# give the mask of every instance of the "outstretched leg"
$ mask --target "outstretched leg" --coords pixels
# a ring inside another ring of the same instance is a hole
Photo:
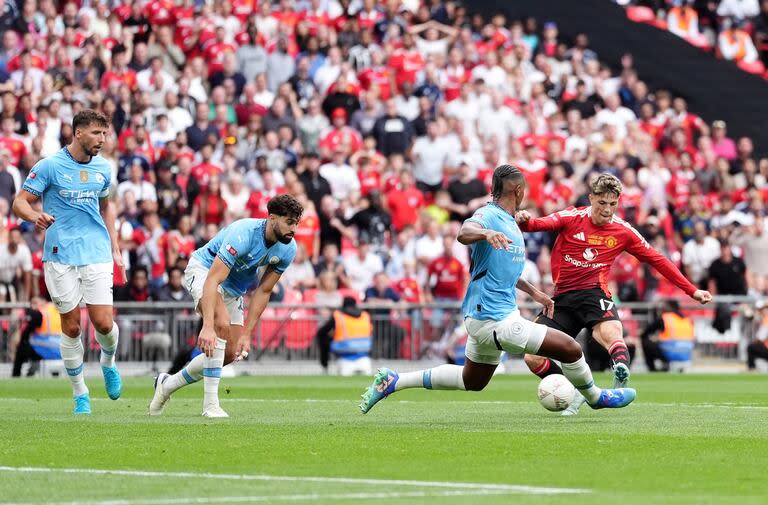
[[[629,351],[623,337],[623,328],[621,322],[617,320],[607,320],[596,323],[593,327],[592,336],[599,343],[607,350],[611,357],[614,376],[613,387],[625,387],[628,383],[630,375],[630,356]]]

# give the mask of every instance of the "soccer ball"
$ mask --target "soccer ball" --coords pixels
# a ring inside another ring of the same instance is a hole
[[[538,387],[538,398],[542,406],[546,409],[553,412],[565,410],[573,399],[576,392],[575,387],[562,375],[558,374],[554,374],[546,377],[541,381]]]

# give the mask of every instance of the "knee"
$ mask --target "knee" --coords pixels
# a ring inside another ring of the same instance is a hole
[[[113,326],[113,321],[111,315],[110,316],[97,319],[93,321],[94,329],[99,333],[103,335],[109,334],[112,330]]]
[[[214,325],[214,329],[216,333],[217,337],[225,340],[228,338],[229,330],[229,325],[227,324],[219,323],[215,323]]]
[[[81,331],[81,327],[79,319],[75,319],[69,320],[62,319],[62,332],[66,335],[71,338],[75,338],[79,337]]]
[[[535,370],[543,365],[546,358],[539,356],[535,355],[525,354],[524,357],[524,361],[530,370]]]
[[[583,355],[581,347],[576,341],[572,339],[568,339],[563,347],[563,361],[567,362],[572,363],[580,359]]]
[[[465,372],[462,377],[466,391],[482,391],[488,383],[490,379],[487,379],[468,376]]]
[[[469,380],[471,381],[465,381],[465,389],[468,391],[482,391],[485,387],[487,384],[487,382],[473,381]]]

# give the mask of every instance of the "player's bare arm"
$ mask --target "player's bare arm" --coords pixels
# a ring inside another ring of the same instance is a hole
[[[554,314],[554,302],[551,297],[534,286],[521,278],[516,282],[516,288],[526,293],[536,302],[543,306],[543,312],[546,317],[552,318]]]
[[[34,223],[37,230],[42,231],[46,229],[55,222],[55,217],[43,212],[36,212],[31,205],[39,201],[39,197],[26,190],[22,189],[15,198],[13,204],[13,213],[19,218]]]
[[[250,347],[250,336],[259,320],[269,301],[270,296],[281,275],[270,266],[263,275],[258,287],[250,295],[248,306],[248,312],[245,325],[245,331],[237,345],[236,352],[236,359],[244,359],[248,354]]]
[[[496,249],[505,249],[512,241],[502,233],[492,230],[486,229],[478,223],[471,221],[465,221],[462,226],[457,237],[458,242],[464,245],[468,245],[482,241],[487,241],[490,245]]]
[[[116,217],[116,211],[113,203],[110,202],[108,198],[100,198],[99,202],[100,208],[100,213],[107,229],[110,238],[113,260],[115,264],[120,270],[123,280],[126,280],[126,274],[125,267],[120,249],[115,225]]]
[[[215,324],[215,311],[217,300],[219,296],[218,289],[219,285],[229,276],[230,269],[218,256],[214,261],[204,284],[202,297],[199,304],[199,309],[203,318],[203,325],[198,338],[198,346],[208,357],[212,357],[216,339]]]

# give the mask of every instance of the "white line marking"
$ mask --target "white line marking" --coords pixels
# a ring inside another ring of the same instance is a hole
[[[678,408],[682,407],[693,408],[732,408],[748,410],[768,410],[768,405],[744,404],[731,402],[719,403],[662,403],[644,401],[633,403],[633,408],[642,407],[657,407]],[[315,403],[320,404],[324,403],[341,404],[357,404],[357,400],[327,399],[291,399],[277,398],[273,399],[263,398],[222,398],[225,403],[233,402],[238,403]],[[483,405],[530,405],[535,404],[535,400],[527,401],[481,400],[449,400],[442,402],[447,405],[454,404]],[[28,398],[0,397],[0,402],[40,402],[36,399]],[[413,404],[421,404],[428,403],[421,401],[389,399],[390,403]],[[108,402],[113,403],[113,401],[106,398],[92,398],[91,402]]]
[[[246,481],[272,481],[361,484],[443,488],[441,489],[488,490],[504,491],[531,494],[563,494],[590,493],[589,489],[543,487],[519,485],[484,483],[448,482],[430,481],[375,479],[335,477],[290,476],[270,475],[232,474],[222,474],[203,472],[170,472],[127,470],[117,470],[73,468],[18,467],[0,466],[0,472],[39,473],[55,473],[132,476],[141,477],[174,477],[181,478],[233,480]]]
[[[500,490],[469,490],[465,491],[438,491],[430,492],[426,491],[400,492],[350,493],[279,495],[233,496],[209,497],[124,499],[58,502],[46,502],[47,505],[173,505],[223,503],[241,503],[285,501],[348,500],[384,499],[414,497],[446,497],[469,496],[485,496],[509,494],[512,492]],[[37,502],[0,502],[0,505],[36,505]]]

